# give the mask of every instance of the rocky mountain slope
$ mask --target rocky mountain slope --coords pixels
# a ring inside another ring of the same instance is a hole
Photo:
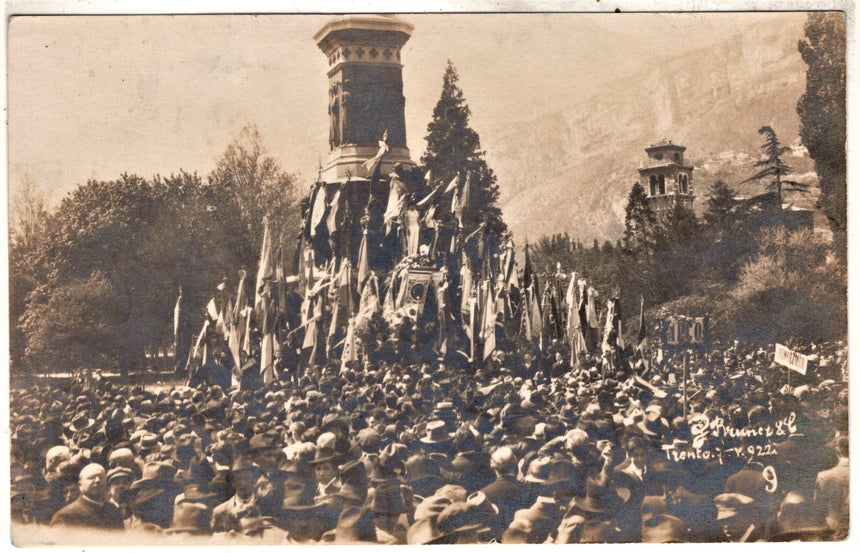
[[[585,241],[619,238],[623,232],[624,209],[630,188],[638,178],[637,169],[647,156],[643,149],[665,137],[687,147],[686,160],[695,166],[693,178],[697,212],[703,210],[705,193],[716,179],[721,179],[747,197],[763,191],[764,183],[738,184],[755,172],[753,164],[759,157],[763,137],[756,132],[763,125],[772,125],[783,143],[796,147],[784,160],[796,171],[795,179],[816,183],[813,165],[799,141],[796,103],[804,89],[806,68],[797,51],[797,42],[802,35],[802,22],[760,25],[741,33],[729,34],[714,47],[675,56],[658,52],[637,71],[596,90],[589,101],[575,105],[563,105],[527,120],[497,128],[482,136],[487,159],[499,177],[503,213],[518,242],[562,231]],[[812,207],[818,190],[814,186],[810,193],[789,195],[786,199],[801,207]]]

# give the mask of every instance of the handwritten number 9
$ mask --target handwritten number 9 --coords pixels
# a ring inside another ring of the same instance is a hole
[[[777,491],[778,485],[778,481],[776,472],[774,468],[769,465],[763,469],[762,474],[764,478],[767,482],[765,489],[768,493],[773,493]]]

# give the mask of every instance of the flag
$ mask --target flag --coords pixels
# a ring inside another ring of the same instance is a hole
[[[405,185],[396,176],[391,176],[388,201],[385,212],[383,216],[383,221],[386,225],[386,235],[390,230],[390,226],[394,221],[399,219],[402,210],[404,206],[405,198],[407,191]]]
[[[333,336],[337,328],[345,328],[348,323],[348,319],[354,315],[354,299],[352,295],[351,276],[351,265],[348,259],[342,260],[336,283],[337,288],[336,293],[336,299],[332,311],[332,316],[331,327],[329,335]]]
[[[461,313],[465,318],[469,313],[469,306],[466,300],[472,296],[473,281],[473,277],[468,258],[464,250],[461,254],[460,282],[461,294]]]
[[[261,290],[264,281],[267,277],[272,278],[274,275],[272,264],[272,243],[270,234],[268,217],[264,215],[263,224],[263,236],[261,248],[261,252],[256,279],[254,307],[258,311],[261,300]]]
[[[599,326],[599,321],[596,309],[598,293],[593,287],[588,287],[586,310],[586,316],[588,324],[592,329],[597,329]]]
[[[341,370],[343,370],[349,362],[358,361],[358,354],[355,333],[355,318],[350,318],[348,324],[342,352],[341,363]]]
[[[278,248],[275,258],[275,265],[274,272],[275,284],[273,289],[274,295],[276,312],[280,315],[285,316],[287,311],[287,306],[286,302],[287,296],[287,278],[283,244],[281,244]]]
[[[467,301],[469,313],[468,320],[469,324],[467,332],[470,342],[469,362],[475,359],[476,349],[476,342],[478,338],[478,332],[475,328],[479,322],[478,317],[477,306],[478,302],[476,297],[472,296]]]
[[[326,224],[329,235],[335,234],[338,230],[337,217],[339,208],[341,191],[342,185],[334,193],[331,200],[328,204],[328,214],[326,217]]]
[[[386,290],[386,294],[383,303],[383,316],[387,321],[391,321],[394,316],[396,308],[395,305],[393,291],[394,285],[394,276],[392,273]]]
[[[325,184],[319,183],[316,188],[313,198],[311,208],[309,214],[309,235],[312,237],[316,236],[316,229],[322,221],[324,217],[327,205],[326,202],[326,193],[327,193]]]
[[[621,321],[617,309],[617,300],[613,298],[607,301],[607,308],[602,347],[603,351],[612,351],[617,347],[621,348],[623,343],[622,339],[619,333]]]
[[[420,210],[436,204],[436,200],[446,192],[446,188],[442,183],[432,188],[431,192],[426,196],[417,202],[416,205]],[[428,186],[432,186],[432,170],[428,170],[425,176],[425,181]]]
[[[193,347],[190,352],[186,366],[186,382],[190,381],[194,371],[201,366],[202,349],[205,348],[205,337],[210,324],[210,320],[205,320],[202,328]]]
[[[484,286],[486,289],[483,310],[481,337],[484,345],[483,354],[483,359],[486,360],[496,348],[496,340],[495,331],[498,312],[496,300],[493,294],[493,288],[490,281],[484,281]]]
[[[471,172],[467,172],[465,181],[462,189],[455,194],[452,203],[452,212],[458,220],[458,225],[460,228],[464,227],[463,220],[463,216],[464,212],[468,207],[470,196],[470,186]]]
[[[639,354],[646,372],[650,369],[650,354],[648,350],[649,346],[646,329],[644,309],[644,296],[640,294],[640,305],[639,326],[637,334],[637,343],[636,350]]]
[[[382,139],[378,143],[380,148],[374,156],[363,163],[363,167],[366,169],[368,174],[372,173],[380,163],[379,163],[382,158],[389,150],[387,142],[388,135],[386,129]]]
[[[537,296],[534,279],[530,287],[526,292],[525,297],[524,316],[527,320],[527,332],[526,336],[527,340],[540,339],[543,328],[541,312],[540,301]]]
[[[437,315],[439,331],[439,336],[437,344],[439,354],[443,357],[447,354],[448,322],[450,316],[447,298],[448,282],[444,279],[441,284],[436,287],[436,293]]]
[[[645,324],[644,305],[644,295],[640,295],[640,306],[639,325],[637,335],[637,340],[638,348],[642,347],[643,342],[645,342],[647,337]]]
[[[367,279],[370,273],[368,255],[367,232],[366,226],[363,230],[359,250],[358,257],[357,288],[360,294],[363,290]]]
[[[181,305],[182,297],[182,288],[180,284],[179,289],[179,294],[176,301],[174,311],[174,335],[173,340],[174,350],[175,352],[178,341],[180,318]]]
[[[526,242],[524,249],[524,257],[525,255],[524,265],[522,285],[524,290],[527,290],[531,287],[534,275],[530,260],[528,242]]]
[[[576,314],[577,301],[576,300],[577,272],[572,272],[570,276],[570,281],[567,288],[565,296],[565,302],[567,309],[566,332],[568,341],[573,335],[574,331],[577,327],[578,318]]]
[[[275,351],[278,346],[274,333],[275,329],[276,312],[272,295],[272,285],[271,280],[266,279],[262,287],[260,304],[261,326],[260,330],[261,334],[261,346],[260,371],[262,378],[264,384],[268,385],[276,378],[275,355]]]
[[[360,329],[369,323],[375,313],[380,310],[380,300],[378,290],[378,279],[372,273],[362,291],[359,303],[358,312],[355,319],[355,327]]]
[[[551,314],[551,309],[549,300],[550,292],[550,288],[545,288],[541,304],[541,331],[539,335],[539,347],[540,351],[546,351],[549,346],[551,331],[551,322],[550,318]]]
[[[240,355],[240,345],[243,331],[245,330],[242,319],[242,314],[245,308],[245,285],[246,271],[243,269],[239,269],[239,280],[235,304],[233,307],[233,311],[230,315],[230,322],[228,330],[228,348],[231,354],[234,364],[237,369],[242,366]]]
[[[459,178],[459,173],[455,174],[453,178],[445,188],[443,194],[447,194],[457,189]]]

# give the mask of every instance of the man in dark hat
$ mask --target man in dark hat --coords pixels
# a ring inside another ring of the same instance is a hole
[[[104,499],[107,490],[106,475],[104,468],[100,465],[92,463],[87,465],[79,473],[79,484],[80,494],[75,501],[55,513],[51,521],[51,526],[66,526],[95,528],[109,530],[124,530],[122,516],[118,508]]]
[[[490,540],[491,534],[490,527],[499,512],[498,508],[481,492],[472,493],[465,501],[454,502],[447,506],[438,516],[436,522],[437,537],[428,543],[437,544],[469,544],[486,543]]]
[[[123,467],[119,467],[111,469],[107,472],[106,479],[108,487],[108,501],[118,508],[122,515],[123,520],[126,520],[131,514],[128,504],[127,492],[134,480],[134,474],[130,469]]]
[[[219,505],[213,510],[212,521],[212,532],[242,532],[241,519],[248,518],[260,517],[261,513],[257,503],[257,498],[255,492],[255,486],[261,474],[260,469],[245,456],[240,456],[233,464],[230,470],[229,479],[235,492],[234,496]]]
[[[132,483],[131,487],[119,497],[121,501],[128,501],[130,506],[132,515],[128,523],[128,528],[141,528],[152,531],[159,531],[169,526],[173,518],[173,509],[175,497],[183,490],[173,479],[176,473],[175,467],[169,463],[157,461],[153,461],[145,463],[141,478]]]
[[[316,500],[318,503],[324,501],[340,489],[342,483],[338,480],[337,461],[338,457],[333,447],[317,447],[314,458],[311,462],[318,485]]]
[[[409,526],[406,507],[400,486],[391,481],[385,481],[374,488],[371,507],[377,542],[385,544],[406,544],[406,533]]]
[[[556,461],[551,457],[546,455],[534,458],[527,467],[524,481],[532,486],[532,497],[536,498],[529,508],[516,511],[512,520],[525,519],[532,525],[532,536],[538,543],[542,543],[557,529],[563,514],[563,506],[557,502],[553,492],[553,487],[550,481],[550,475],[553,465]]]
[[[210,525],[212,513],[212,510],[205,505],[200,503],[188,502],[181,502],[175,506],[173,520],[170,526],[165,530],[165,534],[174,535],[206,535],[211,533]]]

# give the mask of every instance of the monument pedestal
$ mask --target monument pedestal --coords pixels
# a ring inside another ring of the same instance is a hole
[[[356,177],[369,179],[372,173],[363,166],[365,162],[377,154],[379,147],[375,147],[350,144],[336,148],[330,153],[321,172],[321,180],[326,183],[343,182],[349,177],[356,178]],[[415,164],[411,160],[408,148],[394,147],[389,150],[382,159],[381,176],[390,174],[395,164],[399,163],[407,170],[411,170]]]

